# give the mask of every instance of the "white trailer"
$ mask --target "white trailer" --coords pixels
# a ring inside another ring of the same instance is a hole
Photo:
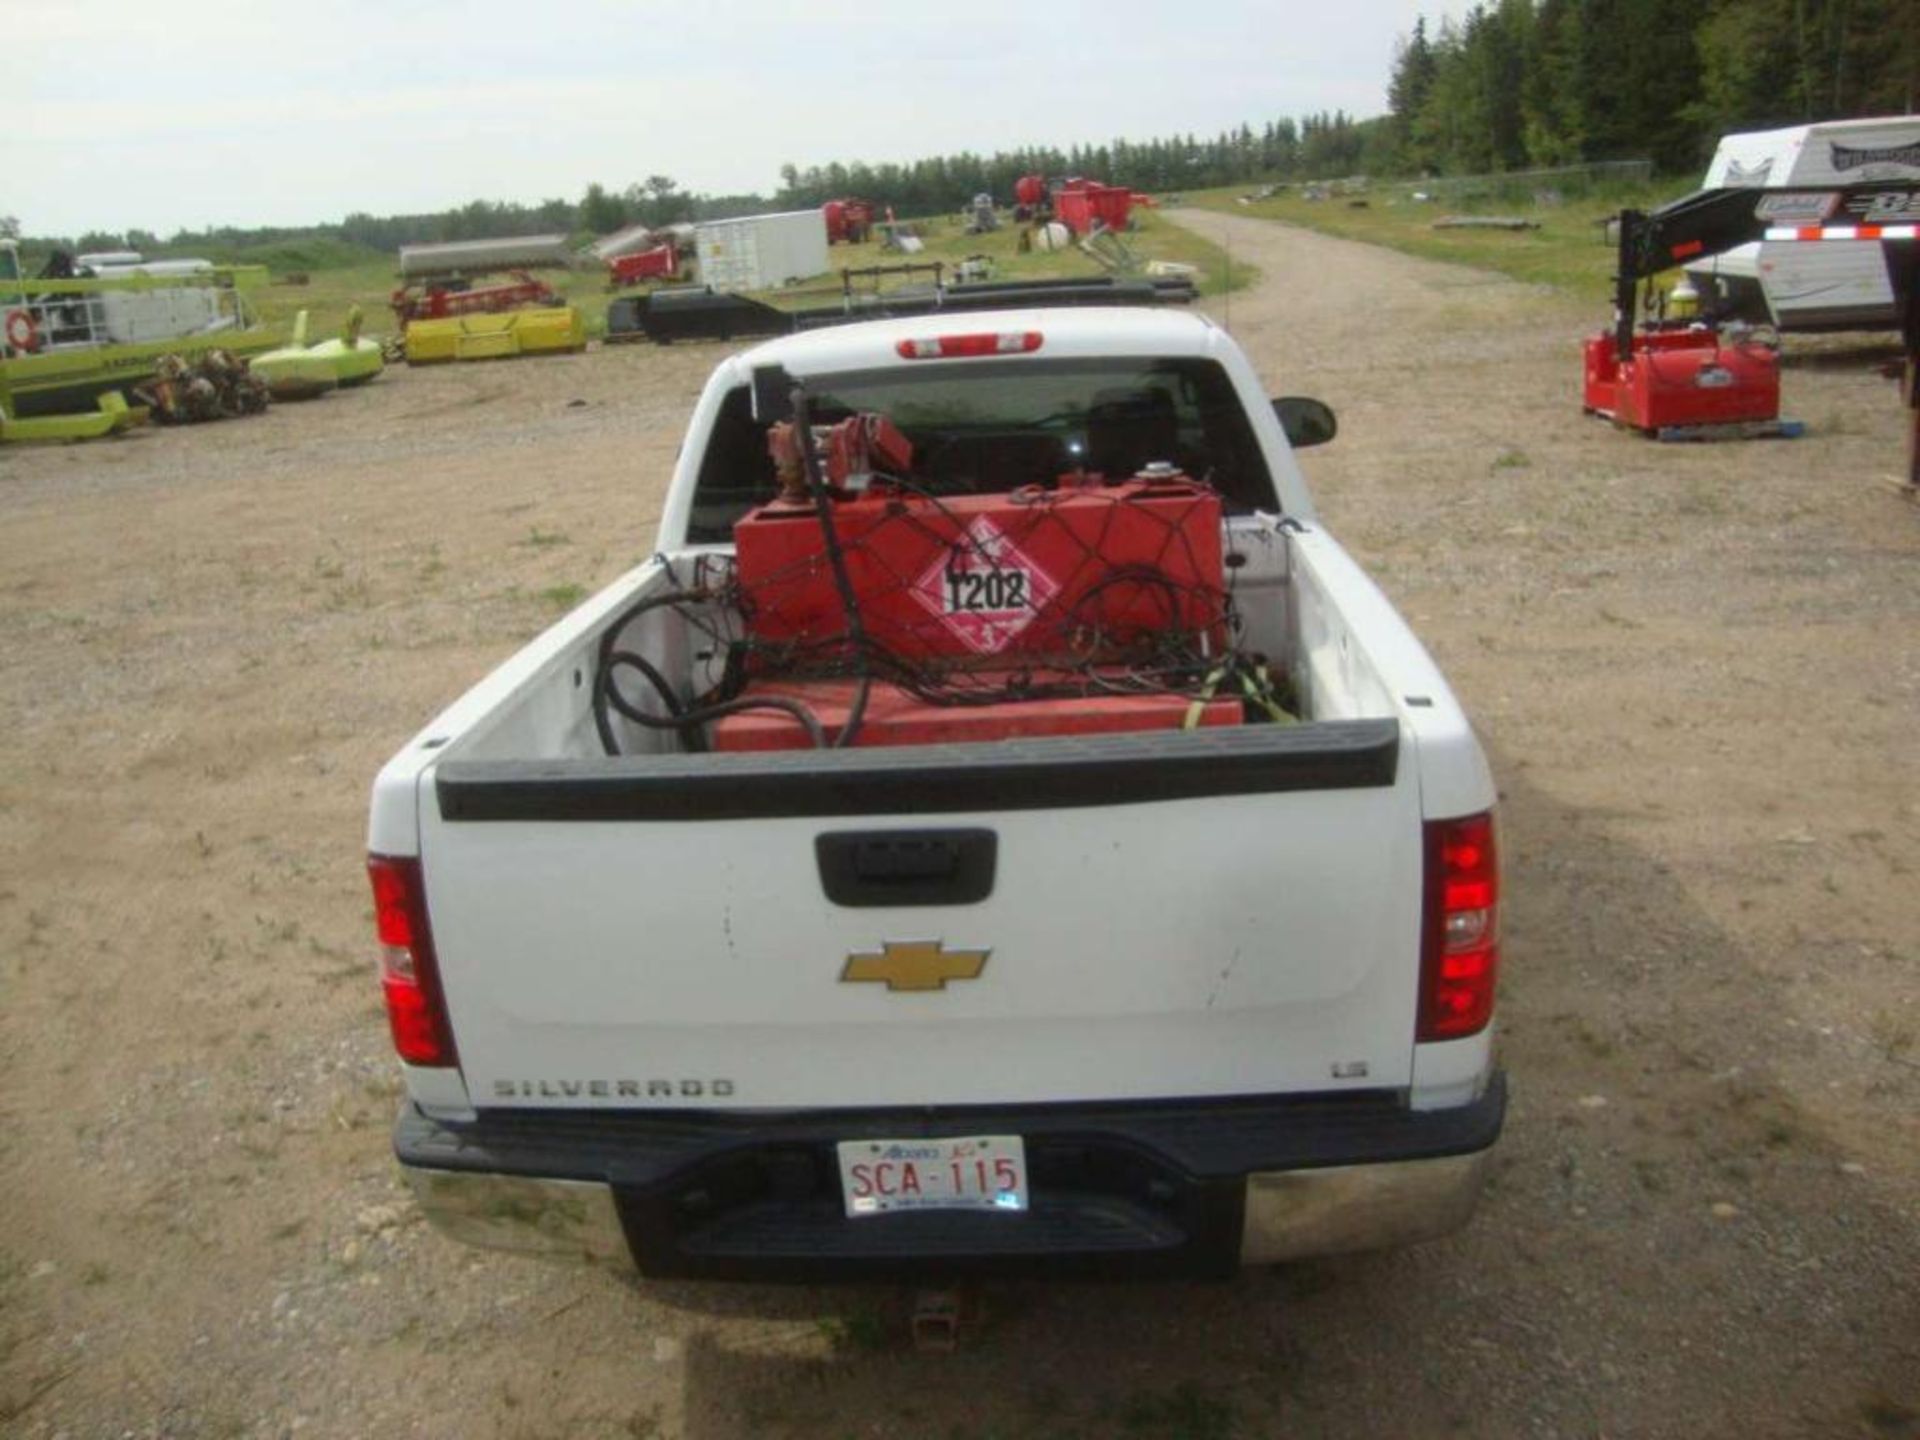
[[[1749,243],[1687,267],[1702,295],[1718,300],[1722,312],[1771,322],[1783,330],[1885,329],[1899,323],[1879,242],[1864,241],[1804,245],[1774,242]],[[1789,192],[1880,180],[1920,180],[1920,114],[1813,124],[1723,136],[1708,169],[1702,188],[1744,186]]]
[[[829,269],[827,231],[824,212],[817,209],[743,217],[700,224],[695,230],[701,281],[717,291],[734,292],[767,290],[824,273]]]

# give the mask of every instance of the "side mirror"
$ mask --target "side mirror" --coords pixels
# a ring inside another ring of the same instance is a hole
[[[1319,445],[1335,439],[1338,428],[1336,417],[1331,408],[1319,400],[1306,397],[1279,397],[1271,402],[1291,447],[1298,449]]]

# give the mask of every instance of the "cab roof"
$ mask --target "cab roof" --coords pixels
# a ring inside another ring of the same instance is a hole
[[[1210,354],[1220,333],[1212,321],[1198,312],[1134,306],[1096,306],[948,312],[839,325],[770,340],[735,357],[734,363],[743,369],[780,364],[799,376],[932,363],[965,364],[964,359],[930,362],[904,359],[896,348],[901,341],[932,339],[942,336],[1036,332],[1043,337],[1041,345],[1028,355],[997,355],[1002,360],[1136,356],[1198,357]]]

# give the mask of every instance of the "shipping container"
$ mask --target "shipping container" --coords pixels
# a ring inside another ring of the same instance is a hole
[[[701,281],[717,291],[755,291],[769,289],[824,273],[829,269],[827,227],[823,211],[817,209],[737,218],[700,224],[696,232]]]

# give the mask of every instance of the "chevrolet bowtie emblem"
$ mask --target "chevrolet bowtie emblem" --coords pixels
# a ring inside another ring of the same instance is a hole
[[[917,941],[913,942],[883,942],[882,951],[849,954],[840,977],[841,983],[884,982],[889,991],[925,991],[944,990],[949,980],[973,980],[980,976],[991,952],[987,950],[944,950],[942,941]]]

